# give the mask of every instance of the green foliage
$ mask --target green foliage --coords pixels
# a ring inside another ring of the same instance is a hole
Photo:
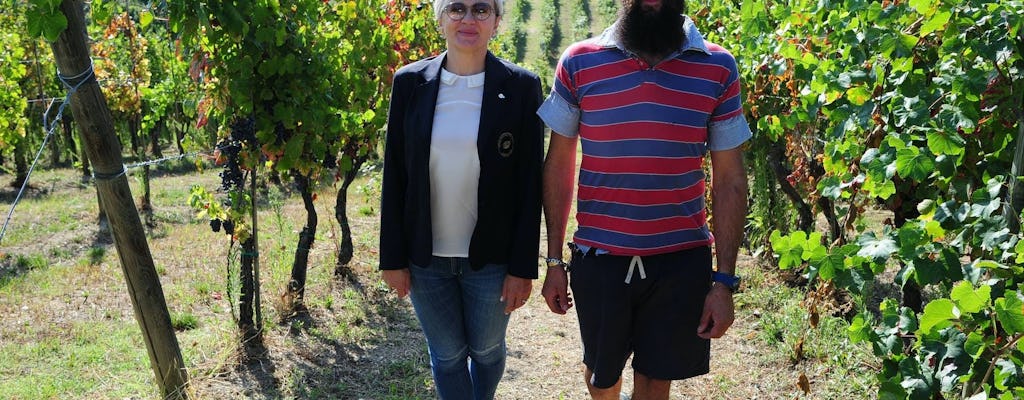
[[[501,30],[494,41],[497,45],[493,49],[494,53],[499,57],[504,58],[516,63],[521,63],[525,57],[526,35],[526,29],[522,9],[521,1],[511,1],[505,3],[505,12],[501,20]]]
[[[600,17],[600,26],[602,29],[612,24],[617,17],[620,6],[620,2],[617,0],[597,0],[598,8],[597,12]]]
[[[22,62],[26,56],[27,41],[31,39],[25,36],[20,29],[24,22],[20,13],[14,12],[11,2],[1,2],[0,7],[0,40],[4,45],[0,50],[0,151],[9,152],[16,143],[23,139],[26,134],[28,123],[25,115],[28,104],[21,87],[21,82],[27,75],[26,64]]]
[[[317,176],[325,166],[343,173],[374,155],[386,117],[385,107],[392,74],[401,64],[437,53],[440,47],[429,3],[369,0],[346,2],[306,0],[283,6],[275,2],[239,2],[229,3],[183,0],[170,3],[172,30],[181,34],[186,44],[194,50],[189,74],[202,82],[207,95],[200,103],[200,125],[210,120],[220,121],[222,143],[241,140],[226,128],[246,119],[255,121],[255,142],[241,143],[241,151],[226,153],[228,165],[236,164],[248,172],[264,164],[280,172],[294,171],[304,176]]]
[[[591,18],[588,4],[588,0],[571,0],[571,21],[572,19],[571,35],[570,39],[573,43],[587,38],[591,36]]]
[[[867,310],[851,322],[850,338],[871,343],[883,365],[878,375],[879,398],[932,398],[956,394],[1009,399],[1022,391],[1022,353],[1015,347],[1021,333],[1019,285],[1022,279],[1020,235],[1010,231],[1003,205],[1006,185],[1020,124],[1020,93],[1024,92],[1024,17],[1024,3],[938,0],[887,1],[847,0],[824,2],[800,1],[785,3],[747,0],[739,4],[708,2],[693,14],[710,41],[724,44],[740,62],[750,122],[756,133],[748,152],[754,173],[751,234],[767,236],[780,268],[800,270],[814,284],[823,279],[854,293],[863,293],[867,285],[895,271],[895,284],[934,288],[940,294],[917,313],[888,299],[876,311]],[[793,229],[799,205],[814,210],[834,227],[826,234],[813,231],[814,224]],[[883,226],[869,226],[862,215],[878,205],[893,215]],[[796,195],[782,196],[783,188]]]
[[[541,55],[541,60],[533,60],[537,62],[543,61],[547,65],[552,65],[559,57],[560,49],[555,48],[556,22],[559,20],[560,10],[558,3],[554,0],[540,0],[539,12],[543,17],[538,35],[538,44]]]
[[[62,0],[28,0],[28,7],[26,13],[28,34],[31,38],[42,37],[51,42],[55,42],[60,34],[66,29],[68,22],[66,17],[59,9]]]

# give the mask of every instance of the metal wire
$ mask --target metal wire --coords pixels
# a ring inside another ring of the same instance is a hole
[[[85,83],[95,78],[93,66],[90,59],[90,64],[85,71],[69,77],[63,75],[58,72],[57,75],[60,80],[66,87],[69,90],[60,105],[53,121],[48,121],[48,116],[57,99],[52,99],[43,114],[43,127],[46,132],[43,141],[30,166],[25,179],[22,184],[20,189],[13,202],[3,225],[0,229],[0,244],[4,237],[15,210],[27,187],[30,178],[38,161],[50,138],[53,134],[61,119],[66,106],[70,103],[71,96]]]

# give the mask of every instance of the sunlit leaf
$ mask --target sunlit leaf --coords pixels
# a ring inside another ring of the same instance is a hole
[[[920,318],[920,331],[926,335],[936,329],[940,329],[950,325],[950,319],[958,318],[959,312],[951,299],[937,299],[930,302],[925,306],[924,311]]]
[[[918,180],[923,180],[934,172],[934,159],[929,155],[923,153],[918,149],[914,147],[908,147],[898,151],[896,165],[897,172],[900,177]]]
[[[973,285],[965,281],[961,281],[952,290],[950,296],[955,303],[958,309],[966,313],[976,313],[981,311],[987,306],[990,299],[991,287],[987,285],[974,289]]]
[[[863,235],[858,239],[858,243],[862,246],[856,255],[877,260],[883,260],[888,258],[898,250],[896,242],[892,239],[887,237],[877,238],[873,234]]]
[[[847,92],[847,98],[855,105],[862,105],[868,101],[871,97],[871,91],[865,86],[861,85],[850,88]]]
[[[148,27],[152,22],[154,18],[153,14],[149,10],[145,10],[140,12],[139,16],[140,26],[144,28]]]
[[[1024,332],[1024,312],[1021,311],[1024,306],[1024,302],[1021,301],[1019,292],[1006,292],[1004,297],[995,300],[995,308],[996,314],[1003,328],[1011,335]]]
[[[932,130],[927,133],[928,147],[934,154],[941,154],[957,156],[963,154],[966,141],[958,135],[938,130]]]
[[[949,21],[951,16],[951,13],[947,11],[939,11],[934,14],[921,26],[920,33],[920,37],[923,37],[929,34],[945,27]]]

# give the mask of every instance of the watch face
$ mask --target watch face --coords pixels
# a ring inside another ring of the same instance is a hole
[[[557,267],[555,266],[562,267],[566,265],[566,263],[565,262],[559,259],[551,258],[547,259],[546,260],[546,265],[549,267]]]

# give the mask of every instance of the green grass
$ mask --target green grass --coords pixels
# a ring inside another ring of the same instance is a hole
[[[91,192],[93,201],[85,201],[87,190],[82,189],[69,192],[59,192],[54,195],[39,196],[30,194],[23,198],[17,206],[3,241],[3,247],[8,248],[16,248],[24,244],[33,242],[42,236],[51,236],[77,230],[85,224],[95,221],[95,213],[98,208],[95,202],[94,191]],[[34,214],[30,210],[47,210],[46,214]],[[73,236],[72,240],[81,239]],[[8,206],[3,209],[8,210]]]
[[[178,331],[191,330],[195,329],[199,327],[199,323],[197,317],[190,313],[171,313],[171,323],[173,328]]]
[[[78,322],[73,324],[64,332],[48,332],[25,330],[33,335],[0,342],[0,380],[0,397],[5,399],[124,398],[155,395],[156,389],[151,372],[148,368],[148,358],[134,321],[130,323]]]
[[[99,265],[104,259],[108,250],[104,247],[95,246],[88,249],[86,255],[88,265]]]
[[[826,387],[814,389],[820,393],[827,393],[834,398],[867,398],[872,396],[873,376],[866,367],[874,363],[874,357],[866,343],[853,344],[847,336],[848,322],[840,317],[822,314],[816,328],[811,327],[805,302],[804,288],[792,287],[780,282],[772,271],[758,268],[750,271],[740,271],[747,280],[745,291],[735,297],[737,315],[750,315],[757,319],[752,339],[758,341],[758,347],[765,350],[760,352],[761,362],[790,364],[795,370],[810,369],[821,372],[818,380]],[[798,353],[796,345],[802,341],[802,351]]]
[[[45,268],[48,264],[47,258],[37,254],[31,255],[20,255],[16,256],[15,265],[17,268],[30,270],[39,269]]]

